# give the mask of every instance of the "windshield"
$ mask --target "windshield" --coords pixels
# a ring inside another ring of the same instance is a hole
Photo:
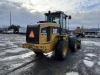
[[[60,20],[59,17],[54,17],[53,20],[53,22],[57,22],[55,23],[60,24]]]
[[[50,22],[56,22],[54,23],[60,24],[60,18],[58,17],[51,17],[51,19],[48,17],[50,16],[46,16],[45,19],[47,21],[49,21],[49,19],[52,21]]]

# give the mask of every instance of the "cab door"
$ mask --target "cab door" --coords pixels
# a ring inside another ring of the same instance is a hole
[[[49,42],[51,37],[51,34],[50,36],[51,32],[51,27],[47,27],[47,42]]]
[[[51,34],[51,27],[46,27],[41,29],[41,33],[39,39],[40,37],[40,43],[45,43],[50,41],[52,39],[50,39],[52,35]]]

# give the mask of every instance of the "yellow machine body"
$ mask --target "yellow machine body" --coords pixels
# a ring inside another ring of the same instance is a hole
[[[53,31],[54,26],[55,27],[59,29],[60,25],[59,25],[55,23],[41,23],[37,24],[39,25],[39,43],[38,44],[34,43],[26,43],[22,45],[22,47],[30,49],[33,51],[38,52],[47,53],[53,51],[58,40],[63,39],[68,41],[68,35],[64,34],[65,35],[60,35],[58,32],[57,34],[57,30]],[[47,34],[45,33],[41,33],[41,29],[46,28],[49,27],[50,29],[50,37],[49,35],[50,39],[48,42],[47,39]],[[31,33],[30,32],[30,34],[31,34]],[[35,36],[34,35],[34,37],[35,37]]]

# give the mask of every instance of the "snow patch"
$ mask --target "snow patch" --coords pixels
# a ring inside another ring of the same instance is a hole
[[[98,65],[100,65],[100,62],[98,62]]]
[[[17,45],[13,44],[13,42],[6,42],[5,45],[13,47],[19,47]]]
[[[17,45],[13,45],[10,47],[19,47]]]
[[[6,45],[15,45],[13,43],[9,41],[10,42],[5,42]]]
[[[2,46],[6,46],[7,45],[3,44],[0,43],[1,48]]]
[[[2,47],[0,49],[1,50],[7,49]]]
[[[5,52],[12,53],[17,53],[22,51],[26,51],[25,50],[24,48],[16,48],[12,50],[10,49],[5,50]]]
[[[28,53],[26,53],[19,56],[23,59],[29,57],[34,54],[35,54],[33,51]]]
[[[79,75],[79,73],[77,72],[68,72],[70,73],[66,73],[66,75]]]
[[[7,53],[5,52],[1,52],[0,55],[1,56],[5,55]]]
[[[96,45],[96,46],[100,46],[100,42],[95,41],[97,42],[91,41],[82,41],[82,43],[86,45],[86,44],[91,46]]]
[[[86,60],[92,60],[88,57],[83,58]]]
[[[92,67],[94,64],[92,61],[84,60],[83,59],[84,64],[88,67]]]
[[[13,60],[19,59],[23,59],[29,57],[35,53],[33,52],[29,52],[24,54],[13,56],[2,58],[0,58],[0,61]]]
[[[52,52],[48,52],[50,53],[44,53],[44,55],[48,56],[46,57],[51,57],[52,56]]]
[[[12,69],[20,66],[24,63],[17,63],[19,64],[14,64],[10,65],[10,69]]]
[[[86,49],[96,49],[92,47],[90,46],[91,47],[88,46],[87,45]]]
[[[82,52],[87,52],[89,50],[85,50]]]
[[[87,53],[89,54],[85,54],[87,55],[85,56],[96,57],[96,55],[91,53]]]

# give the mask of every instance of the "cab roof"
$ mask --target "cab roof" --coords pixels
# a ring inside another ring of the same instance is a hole
[[[62,11],[57,11],[55,12],[45,13],[46,16],[50,16],[49,15],[55,16],[55,15],[59,17],[60,17],[60,14],[62,14],[66,16],[68,15],[64,14],[64,12]]]

